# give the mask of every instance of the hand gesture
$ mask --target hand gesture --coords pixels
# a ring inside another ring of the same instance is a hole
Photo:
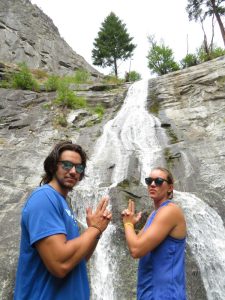
[[[86,219],[88,227],[93,226],[94,226],[98,227],[101,231],[102,232],[106,229],[112,217],[112,213],[107,209],[108,201],[108,197],[106,196],[100,200],[98,204],[95,212],[92,211],[92,207],[91,209],[90,207],[86,209]]]
[[[130,198],[129,200],[127,209],[123,210],[121,214],[122,215],[123,223],[132,223],[134,226],[141,218],[142,212],[135,214],[135,203]]]

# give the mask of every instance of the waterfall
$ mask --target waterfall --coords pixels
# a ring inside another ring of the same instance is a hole
[[[130,159],[133,155],[138,159],[139,165],[140,181],[144,186],[144,179],[152,167],[159,165],[163,162],[163,147],[166,146],[167,140],[166,136],[161,128],[159,119],[148,113],[146,109],[146,103],[148,88],[148,81],[144,80],[135,83],[130,87],[123,105],[117,115],[104,126],[103,134],[99,138],[96,143],[93,153],[87,165],[87,176],[74,191],[74,198],[73,202],[80,221],[85,224],[85,211],[84,207],[90,206],[95,207],[101,196],[108,194],[109,190],[120,182],[127,178]],[[203,201],[190,193],[179,192],[175,191],[175,200],[184,208],[188,226],[188,237],[187,241],[199,267],[209,300],[223,300],[225,293],[225,255],[224,228],[223,223],[219,215]],[[115,226],[110,224],[105,232],[98,245],[91,263],[90,276],[92,290],[91,295],[91,300],[118,300],[114,283],[117,267],[116,255],[111,242],[112,236],[115,230]],[[187,163],[188,166],[187,173],[192,172],[190,163]],[[160,144],[157,135],[160,133],[162,138]],[[189,162],[186,156],[184,161]]]

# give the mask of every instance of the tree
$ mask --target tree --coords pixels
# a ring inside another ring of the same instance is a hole
[[[94,49],[92,50],[92,54],[93,64],[99,66],[103,67],[103,68],[108,66],[113,68],[116,78],[118,75],[118,60],[123,60],[124,61],[133,56],[133,52],[136,47],[132,42],[131,44],[132,39],[127,32],[126,26],[112,11],[107,18],[103,22],[97,37],[94,42]]]
[[[225,29],[223,25],[221,17],[225,15],[225,7],[221,5],[225,0],[188,0],[188,4],[186,8],[186,10],[188,13],[189,20],[192,21],[190,20],[200,21],[201,23],[204,34],[204,45],[206,53],[210,50],[212,50],[214,31],[214,19],[216,16],[216,19],[220,28],[220,29],[224,44],[225,46]],[[207,41],[203,23],[207,16],[212,17],[212,37],[211,42],[209,48]]]
[[[141,74],[135,71],[129,71],[131,72],[126,72],[125,75],[125,81],[128,82],[134,82],[142,79]]]
[[[163,42],[159,45],[156,43],[153,36],[148,37],[151,46],[147,57],[148,61],[148,66],[151,71],[152,69],[152,73],[156,73],[158,75],[163,75],[180,69],[178,64],[174,61],[173,54],[173,52],[169,47],[165,46]]]
[[[197,65],[199,64],[197,55],[193,54],[187,54],[181,61],[180,63],[183,69],[186,68]]]

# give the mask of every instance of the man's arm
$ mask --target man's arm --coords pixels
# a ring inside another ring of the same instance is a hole
[[[93,250],[96,246],[96,239],[99,234],[99,230],[93,227],[89,227],[81,236],[76,238],[72,240],[67,240],[65,234],[58,234],[50,236],[39,241],[35,245],[40,256],[49,272],[53,274],[54,276],[62,278],[66,276],[82,259],[90,255],[90,249]]]
[[[46,267],[54,276],[62,278],[66,276],[81,260],[85,258],[89,258],[93,252],[96,246],[96,240],[101,232],[103,232],[106,228],[111,219],[111,213],[106,210],[106,207],[109,201],[102,199],[99,203],[97,209],[93,214],[91,209],[87,209],[87,222],[89,227],[78,237],[71,240],[66,240],[66,235],[62,234],[58,234],[47,237],[35,243],[38,252]]]

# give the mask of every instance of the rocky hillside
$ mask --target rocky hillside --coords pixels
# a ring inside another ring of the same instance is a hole
[[[0,176],[1,196],[0,219],[1,243],[0,258],[0,299],[8,300],[12,297],[16,264],[18,253],[20,229],[19,224],[21,208],[30,190],[38,185],[42,171],[42,162],[52,146],[58,140],[68,138],[83,145],[90,157],[95,142],[102,132],[104,124],[113,117],[120,107],[125,96],[128,86],[121,86],[117,89],[96,85],[85,85],[79,87],[78,94],[86,97],[89,106],[94,106],[98,103],[102,103],[106,110],[102,121],[87,111],[67,111],[67,117],[68,123],[66,127],[58,126],[57,119],[60,115],[60,110],[51,104],[56,94],[44,92],[40,93],[18,90],[0,89],[0,159],[1,172]],[[176,176],[176,190],[192,193],[200,198],[217,212],[224,222],[225,218],[225,169],[224,165],[225,149],[224,138],[225,128],[225,56],[202,65],[157,78],[149,80],[149,91],[148,102],[149,110],[161,120],[161,127],[167,135],[169,141],[163,151],[164,160]],[[111,191],[113,203],[114,222],[117,228],[114,247],[118,247],[117,258],[120,262],[121,269],[118,273],[118,295],[123,300],[128,294],[131,299],[135,299],[135,262],[129,258],[124,241],[124,234],[121,226],[120,213],[129,195],[125,190],[129,190],[136,197],[141,208],[147,211],[149,203],[145,190],[139,184],[137,170],[135,163],[130,168],[128,181]],[[198,264],[195,260],[193,250],[188,243],[187,254],[187,272],[188,294],[190,300],[207,300],[205,285]],[[124,275],[124,264],[130,266],[126,269],[129,274]],[[208,234],[203,230],[202,234]],[[218,297],[214,299],[223,300]]]
[[[102,133],[104,125],[118,112],[123,102],[129,85],[116,86],[92,83],[83,85],[72,86],[78,96],[85,97],[89,108],[100,104],[106,109],[102,119],[87,108],[80,110],[62,109],[52,103],[56,96],[55,92],[36,92],[0,88],[0,188],[1,194],[0,217],[0,299],[5,300],[12,299],[16,266],[19,247],[20,229],[19,225],[21,208],[29,192],[39,184],[43,161],[53,144],[62,139],[70,139],[82,145],[90,157],[95,143]],[[164,131],[168,141],[163,143],[162,158],[175,175],[176,180],[175,189],[183,192],[189,192],[201,199],[203,203],[217,213],[216,219],[206,227],[202,227],[199,234],[206,239],[212,231],[216,238],[217,230],[225,221],[225,98],[225,56],[200,65],[149,80],[148,91],[148,110],[160,120],[158,132]],[[7,63],[15,63],[24,61],[32,68],[37,68],[60,74],[68,74],[79,68],[83,68],[92,74],[92,79],[102,76],[89,65],[64,42],[51,20],[39,9],[27,0],[2,0],[0,4],[0,61],[7,64],[0,64],[0,81],[4,76],[5,66],[10,67]],[[149,211],[149,200],[145,188],[140,184],[137,163],[134,159],[130,166],[127,180],[110,191],[113,207],[113,222],[116,227],[114,243],[116,258],[119,262],[117,289],[118,300],[135,299],[136,261],[131,259],[126,248],[120,214],[129,197],[136,197],[139,209],[143,210],[145,217]],[[189,300],[222,300],[224,295],[217,291],[213,282],[208,282],[202,274],[201,262],[196,260],[196,253],[204,252],[204,247],[197,239],[194,247],[190,242],[191,230],[193,225],[191,218],[187,215],[189,233],[187,251],[187,283]],[[212,265],[211,258],[224,249],[222,239],[218,240],[218,246],[209,242],[211,256],[205,269],[216,274],[221,271],[220,286],[225,286],[223,272],[225,268],[224,262]],[[204,224],[204,219],[210,218],[207,212],[193,204],[192,214],[197,216],[199,224]],[[67,122],[61,122],[62,113]],[[111,174],[111,168],[107,174]],[[161,138],[159,133],[159,144]]]
[[[29,0],[0,0],[0,39],[1,43],[0,50],[0,62],[9,63],[17,63],[26,62],[29,67],[35,69],[42,69],[46,71],[61,75],[70,74],[76,70],[81,68],[87,70],[95,78],[103,76],[83,59],[84,58],[76,53],[60,36],[58,30],[50,18],[41,11],[36,5],[32,5]]]

